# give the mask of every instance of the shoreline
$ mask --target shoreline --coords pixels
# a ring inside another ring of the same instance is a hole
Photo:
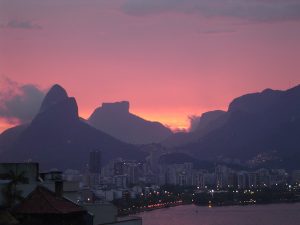
[[[264,202],[246,203],[232,203],[218,204],[214,203],[208,204],[203,204],[191,203],[193,204],[200,207],[219,207],[236,206],[247,206],[264,205],[271,205],[288,204],[295,204],[300,203],[300,200],[296,200],[298,201],[280,201],[268,202]]]
[[[139,214],[139,213],[148,212],[161,209],[177,207],[177,206],[190,205],[194,205],[199,207],[216,208],[226,207],[235,206],[239,206],[243,207],[248,206],[253,206],[258,205],[256,206],[269,205],[275,205],[286,204],[290,205],[295,204],[300,204],[300,200],[296,201],[281,201],[265,203],[241,204],[222,204],[216,205],[218,204],[214,204],[208,205],[210,204],[204,205],[205,204],[188,203],[180,202],[182,203],[176,203],[170,204],[166,206],[158,206],[147,208],[149,207],[145,207],[141,209],[128,211],[128,210],[120,214],[119,212],[118,216],[122,217]]]
[[[145,206],[138,209],[130,210],[125,210],[121,211],[121,214],[119,210],[118,216],[122,217],[125,216],[133,215],[144,212],[148,212],[160,209],[176,207],[176,206],[187,205],[192,205],[193,203],[176,202],[176,203],[158,204],[151,205],[149,206]]]

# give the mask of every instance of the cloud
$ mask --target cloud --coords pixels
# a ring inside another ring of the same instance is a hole
[[[2,28],[6,28],[19,29],[25,29],[34,30],[38,30],[42,29],[42,26],[41,26],[30,21],[10,20],[12,21],[10,21],[5,24],[1,25]]]
[[[267,22],[272,22],[294,20],[300,20],[300,0],[154,0],[150,1],[146,0],[126,0],[122,7],[122,9],[125,13],[138,16],[168,12],[178,12],[188,14],[199,14],[205,17],[216,17],[235,18],[248,21]]]
[[[45,93],[36,86],[32,84],[21,85],[5,77],[1,83],[0,96],[0,118],[6,120],[8,123],[13,124],[30,122],[35,115],[38,111],[45,94]]]
[[[196,130],[199,124],[201,117],[202,116],[192,115],[188,117],[190,122],[190,124],[189,131],[192,132]]]
[[[203,30],[199,30],[198,33],[203,34],[219,34],[234,33],[238,31],[234,29],[228,29],[216,28],[214,29],[209,29]]]

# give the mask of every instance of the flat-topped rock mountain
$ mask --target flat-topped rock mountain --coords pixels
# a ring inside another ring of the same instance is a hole
[[[162,125],[161,123],[148,121],[138,116],[133,114],[129,112],[130,104],[126,100],[121,102],[109,103],[103,103],[101,107],[97,108],[92,114],[88,120],[88,123],[94,127],[102,131],[111,135],[116,138],[128,143],[137,144],[142,144],[157,143],[163,140],[171,135],[172,131],[168,128]]]

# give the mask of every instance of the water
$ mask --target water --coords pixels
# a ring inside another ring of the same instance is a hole
[[[295,204],[283,204],[263,205],[241,206],[214,207],[210,208],[201,206],[190,205],[186,205],[140,213],[137,215],[143,218],[143,225],[300,225],[300,203]]]

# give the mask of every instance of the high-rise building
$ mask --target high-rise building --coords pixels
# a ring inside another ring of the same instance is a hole
[[[218,188],[222,188],[227,187],[228,183],[228,178],[229,168],[228,168],[225,166],[218,165],[218,167],[217,165],[215,169],[216,183],[216,187]]]
[[[122,161],[124,160],[119,159],[117,160],[115,160],[114,163],[114,175],[123,175],[125,171],[124,172],[125,162]]]
[[[294,170],[292,174],[292,181],[295,183],[300,183],[300,170]]]
[[[233,186],[234,188],[238,187],[238,177],[236,172],[231,171],[231,172],[228,173],[227,186],[232,188]]]
[[[237,184],[239,189],[244,189],[248,187],[248,176],[247,172],[243,171],[240,171],[237,176]]]
[[[249,172],[248,175],[248,180],[249,188],[256,188],[258,185],[258,174],[255,172]]]
[[[270,170],[264,169],[263,168],[256,171],[258,175],[258,185],[261,187],[269,187],[271,183],[271,179],[269,171]]]
[[[89,172],[93,174],[100,174],[101,172],[101,152],[96,150],[97,151],[91,151],[89,157]]]

